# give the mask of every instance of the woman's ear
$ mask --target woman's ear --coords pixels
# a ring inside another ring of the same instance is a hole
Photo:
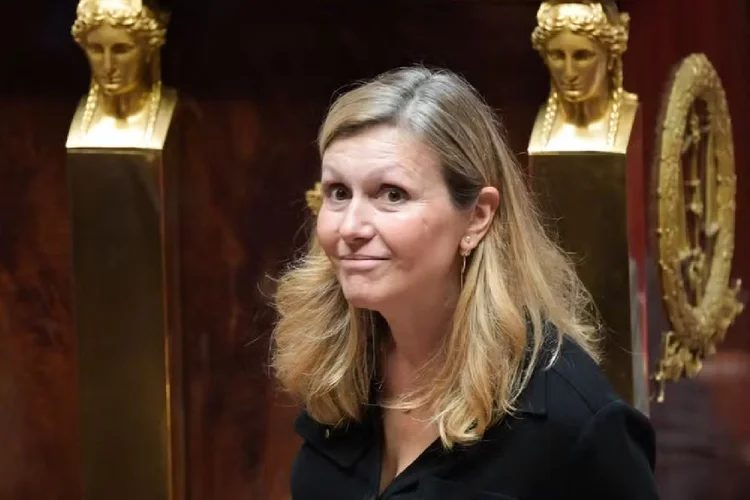
[[[475,205],[473,209],[465,235],[463,242],[470,241],[470,246],[467,250],[473,249],[484,236],[489,229],[492,221],[498,209],[500,201],[500,195],[498,190],[494,187],[484,187],[480,192]]]

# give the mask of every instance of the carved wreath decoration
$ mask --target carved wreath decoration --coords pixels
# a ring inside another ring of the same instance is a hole
[[[723,340],[728,328],[743,308],[737,298],[740,282],[729,285],[734,246],[736,178],[731,123],[726,97],[718,74],[704,54],[693,54],[684,59],[677,70],[668,98],[659,142],[658,192],[658,242],[659,264],[664,303],[671,328],[663,337],[662,351],[655,379],[660,386],[657,401],[663,401],[665,383],[696,375],[701,369],[703,359],[715,353],[717,344]]]

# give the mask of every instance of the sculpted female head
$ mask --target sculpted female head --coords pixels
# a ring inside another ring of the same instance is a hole
[[[602,93],[610,92],[622,88],[622,55],[627,47],[629,15],[620,13],[612,0],[595,1],[586,0],[572,1],[544,1],[537,14],[538,24],[532,35],[532,45],[542,56],[550,72],[554,88],[563,99],[572,102],[582,102]]]
[[[316,233],[305,256],[280,279],[276,300],[280,318],[274,333],[274,368],[281,383],[303,402],[316,420],[333,424],[360,417],[369,396],[378,344],[387,333],[387,317],[396,309],[429,314],[442,314],[440,299],[430,311],[420,307],[427,298],[444,298],[450,305],[450,330],[442,340],[432,381],[408,403],[432,408],[445,446],[477,439],[487,426],[510,411],[531,367],[520,368],[531,338],[534,352],[542,343],[542,318],[550,320],[594,354],[590,341],[591,329],[585,322],[586,295],[567,259],[545,235],[519,169],[504,140],[493,112],[468,83],[451,72],[414,67],[388,72],[341,95],[331,107],[319,133],[323,198],[317,217]]]
[[[72,29],[73,37],[86,53],[91,68],[93,80],[106,95],[116,96],[129,93],[138,88],[148,87],[159,78],[159,68],[158,53],[165,41],[166,31],[165,19],[155,11],[135,0],[81,0],[77,10],[77,17]]]

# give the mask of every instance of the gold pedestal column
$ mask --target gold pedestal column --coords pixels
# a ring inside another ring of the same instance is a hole
[[[640,148],[640,141],[634,141],[630,154],[595,152],[548,154],[531,154],[529,158],[533,188],[537,195],[548,226],[563,249],[572,255],[581,279],[591,294],[604,327],[603,368],[621,397],[645,412],[649,406],[645,320],[645,282],[644,257],[646,252],[645,217],[642,194],[642,178],[638,173],[642,167],[640,156],[631,151]]]
[[[85,499],[171,499],[175,459],[180,459],[181,424],[180,381],[180,341],[174,300],[176,291],[175,254],[168,250],[170,233],[176,224],[165,196],[164,158],[159,152],[75,150],[68,154],[68,175],[73,227],[74,295],[81,405]]]
[[[87,55],[93,73],[89,94],[82,99],[71,124],[67,144],[67,171],[72,221],[74,304],[78,353],[78,377],[80,392],[84,500],[179,500],[184,498],[184,454],[181,345],[178,307],[176,165],[169,153],[174,129],[171,125],[177,99],[175,91],[162,87],[159,71],[159,50],[166,35],[166,16],[137,0],[81,0],[72,34]]]

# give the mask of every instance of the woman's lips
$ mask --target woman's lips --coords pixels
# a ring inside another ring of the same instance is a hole
[[[349,256],[340,258],[339,261],[342,269],[354,271],[370,271],[389,259],[370,256]]]

